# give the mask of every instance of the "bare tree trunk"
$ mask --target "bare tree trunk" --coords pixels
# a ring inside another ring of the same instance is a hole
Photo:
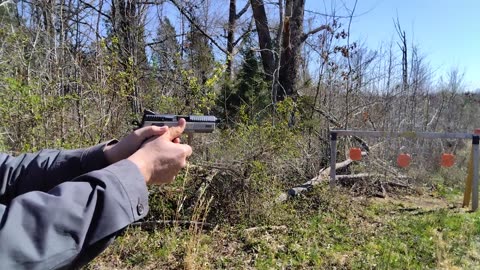
[[[398,18],[395,23],[395,27],[398,35],[400,39],[400,43],[398,44],[402,53],[402,96],[401,94],[402,99],[400,102],[399,111],[404,114],[399,117],[405,120],[409,120],[406,112],[408,108],[408,94],[409,90],[408,79],[408,49],[405,31],[402,30]],[[400,124],[397,128],[402,128]],[[402,122],[399,123],[402,124]]]
[[[304,12],[305,0],[287,0],[285,8],[285,19],[283,24],[282,45],[282,51],[280,59],[281,62],[279,74],[279,83],[280,87],[277,93],[277,100],[282,100],[288,96],[292,96],[295,100],[296,96],[296,89],[295,85],[297,81],[300,59],[300,51],[302,43]]]
[[[275,67],[275,59],[274,55],[273,50],[272,40],[270,35],[270,31],[266,14],[265,7],[263,0],[250,0],[256,25],[259,42],[260,52],[262,60],[264,71],[268,80],[272,81],[274,71]]]
[[[234,40],[234,36],[236,25],[236,0],[230,0],[229,12],[227,40],[227,44],[226,69],[227,77],[231,80],[233,80],[233,76],[234,76],[232,68],[233,64],[233,60]]]
[[[400,47],[402,54],[402,88],[404,92],[407,92],[408,88],[408,49],[405,31],[402,30],[401,27],[398,17],[396,23],[395,21],[395,25],[397,32],[397,33],[400,39],[399,47]]]
[[[250,0],[257,29],[259,44],[263,67],[268,81],[272,82],[272,95],[273,103],[280,101],[289,96],[296,98],[296,91],[295,86],[298,80],[298,74],[300,63],[300,58],[301,46],[309,36],[323,30],[328,30],[331,28],[326,24],[311,30],[307,33],[303,33],[303,29],[305,0],[287,0],[285,6],[284,15],[280,22],[284,21],[280,26],[278,38],[280,39],[277,50],[273,48],[272,40],[265,9],[265,5],[263,0]],[[279,8],[282,8],[282,0],[279,3]],[[278,76],[278,82],[275,80]]]

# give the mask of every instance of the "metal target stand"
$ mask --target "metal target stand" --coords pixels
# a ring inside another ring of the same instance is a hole
[[[468,185],[465,190],[465,198],[471,195],[472,199],[472,211],[476,211],[478,209],[479,201],[479,147],[480,129],[476,129],[474,133],[451,133],[429,132],[414,132],[410,131],[406,132],[395,132],[373,131],[351,130],[330,130],[330,137],[331,152],[330,159],[330,186],[334,187],[336,183],[336,168],[337,136],[353,136],[377,138],[407,138],[414,139],[418,138],[431,139],[468,139],[472,140],[472,157],[471,157],[473,165],[473,178],[471,194],[467,194],[468,189]]]

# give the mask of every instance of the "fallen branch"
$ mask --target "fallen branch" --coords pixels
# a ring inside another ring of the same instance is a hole
[[[281,194],[277,197],[276,202],[283,202],[287,200],[291,197],[297,196],[297,195],[310,189],[315,185],[319,184],[328,178],[330,174],[330,167],[321,169],[317,176],[306,182],[301,185],[295,187],[290,189],[286,192]],[[335,170],[339,170],[348,166],[354,161],[350,159],[348,159],[335,165]],[[362,152],[362,156],[367,154],[366,152]]]
[[[411,186],[405,184],[394,182],[385,182],[384,184],[391,186],[406,188],[411,188]]]
[[[381,193],[377,193],[376,195],[381,198],[385,198],[387,197],[387,193],[385,188],[382,182],[380,182]]]
[[[389,181],[384,181],[387,180],[387,175],[383,174],[379,174],[359,173],[360,174],[348,175],[337,175],[336,179],[341,185],[346,186],[351,186],[350,190],[354,190],[361,182],[363,184],[366,190],[368,190],[370,185],[372,187],[379,183],[379,188],[381,192],[374,192],[373,195],[382,198],[387,198],[387,193],[386,186],[398,188],[403,188],[407,189],[412,188],[406,184]],[[397,175],[396,179],[402,178],[407,180],[407,177],[398,177]],[[368,180],[366,179],[374,179],[376,183]]]
[[[339,181],[357,180],[367,178],[378,178],[376,179],[382,178],[386,178],[386,174],[382,174],[374,173],[376,174],[366,173],[358,173],[360,174],[344,175],[336,175],[336,180]],[[401,187],[408,187],[407,185],[399,183],[393,182],[384,182],[384,184],[389,185]],[[408,177],[404,176],[395,176],[395,178],[400,179],[408,179]]]
[[[276,202],[279,203],[287,201],[289,198],[294,197],[306,191],[310,190],[313,186],[318,184],[328,179],[330,175],[330,167],[321,169],[317,176],[306,182],[298,186],[292,188],[285,192],[281,194],[277,197]],[[336,181],[340,181],[355,180],[374,177],[377,178],[384,178],[387,176],[384,174],[378,174],[360,173],[353,175],[336,175]],[[394,182],[388,181],[390,182],[382,182],[381,189],[382,187],[382,196],[386,196],[386,192],[384,188],[384,185],[400,187],[405,188],[412,188],[406,184]],[[351,164],[354,160],[349,159],[335,164],[335,171],[345,168]],[[408,179],[408,176],[399,175],[395,175],[395,178],[400,179]],[[366,156],[368,154],[366,152],[362,152],[362,156]]]
[[[336,180],[340,181],[343,180],[354,180],[366,178],[379,177],[384,176],[380,174],[378,174],[360,173],[359,174],[347,175],[336,175]]]

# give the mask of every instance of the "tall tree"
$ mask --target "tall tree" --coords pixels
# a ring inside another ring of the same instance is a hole
[[[192,26],[187,36],[188,45],[186,49],[187,53],[188,63],[188,67],[192,69],[201,83],[205,83],[213,69],[214,62],[214,58],[212,49],[207,38],[202,33]]]
[[[133,74],[125,78],[125,85],[129,93],[129,98],[131,105],[132,112],[137,114],[141,110],[139,101],[140,87],[138,80],[141,76],[140,72],[142,68],[146,66],[146,58],[144,38],[144,25],[145,9],[141,2],[137,0],[112,0],[112,5],[111,16],[114,35],[118,38],[117,49],[119,56],[119,60],[125,71]]]
[[[255,21],[259,44],[262,63],[266,78],[272,82],[275,68],[275,59],[273,50],[273,46],[268,20],[266,13],[264,1],[262,0],[251,0],[251,4]]]
[[[285,8],[285,16],[283,24],[282,42],[280,62],[279,81],[280,88],[278,90],[276,100],[281,100],[287,96],[294,96],[296,93],[296,86],[300,63],[300,57],[301,45],[305,40],[307,38],[303,36],[303,26],[304,16],[305,0],[287,0]]]
[[[154,76],[158,79],[159,85],[161,89],[160,93],[156,93],[153,95],[160,96],[158,94],[170,96],[176,92],[175,90],[179,83],[177,79],[180,73],[180,67],[181,59],[180,52],[181,50],[180,45],[177,40],[177,34],[175,29],[169,19],[165,17],[161,21],[157,32],[157,36],[153,45],[152,46],[153,51],[152,54],[152,60]]]
[[[237,26],[237,22],[240,17],[246,12],[250,4],[248,1],[245,6],[237,14],[236,10],[237,6],[236,4],[237,0],[230,0],[229,11],[228,23],[227,30],[227,39],[226,70],[226,74],[229,79],[232,80],[234,75],[233,70],[233,58],[235,54],[234,50],[236,46],[240,39],[235,40],[235,33]],[[251,31],[248,29],[246,34]]]
[[[305,33],[303,31],[305,0],[286,0],[283,6],[283,0],[279,0],[279,8],[285,7],[280,13],[280,30],[277,36],[278,40],[276,43],[277,48],[274,48],[272,38],[270,33],[273,32],[269,26],[264,0],[250,0],[256,25],[262,62],[267,80],[273,82],[272,91],[273,102],[282,100],[286,97],[296,95],[296,86],[299,69],[301,47],[309,36],[323,30],[328,30],[331,28],[327,25],[322,25]]]
[[[247,37],[245,47],[241,50],[241,54],[243,57],[243,61],[236,80],[236,84],[230,87],[227,87],[220,98],[221,105],[226,123],[237,122],[238,113],[242,110],[242,113],[248,116],[248,120],[256,120],[258,112],[264,109],[270,102],[269,94],[267,85],[261,72],[261,63],[252,47],[250,39]]]

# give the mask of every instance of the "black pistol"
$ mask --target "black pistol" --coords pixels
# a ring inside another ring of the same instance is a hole
[[[166,126],[170,127],[178,125],[178,120],[183,117],[186,121],[185,133],[211,133],[215,130],[216,124],[220,121],[215,116],[207,115],[180,115],[162,114],[158,114],[152,111],[148,110],[144,110],[144,112],[141,123],[133,122],[138,125],[138,128],[154,125],[157,126]]]

